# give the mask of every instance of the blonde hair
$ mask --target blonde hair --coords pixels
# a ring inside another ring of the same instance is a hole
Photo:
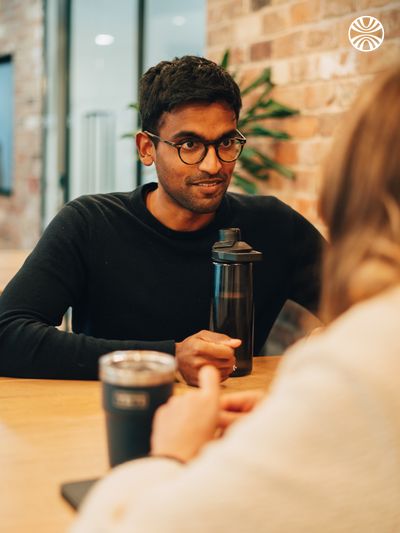
[[[321,306],[324,318],[329,322],[348,309],[351,305],[368,298],[400,282],[400,65],[382,75],[363,91],[354,108],[349,111],[344,129],[338,132],[331,154],[326,163],[324,184],[320,201],[320,211],[328,227],[331,245],[326,250],[323,271],[323,286]]]

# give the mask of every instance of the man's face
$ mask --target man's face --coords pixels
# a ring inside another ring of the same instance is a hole
[[[209,147],[206,156],[200,163],[188,165],[180,160],[177,149],[160,141],[153,153],[153,160],[155,164],[159,182],[159,186],[167,195],[173,206],[183,208],[197,214],[213,213],[217,209],[230,182],[234,168],[235,162],[226,163],[218,159],[214,146]],[[233,111],[226,103],[192,103],[180,106],[163,114],[160,120],[158,135],[163,139],[176,143],[180,143],[190,140],[213,141],[236,135],[237,122]]]

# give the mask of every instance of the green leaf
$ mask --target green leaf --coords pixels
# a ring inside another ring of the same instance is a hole
[[[290,139],[291,137],[289,134],[283,131],[275,130],[268,129],[261,126],[254,126],[248,129],[241,129],[241,131],[245,137],[252,137],[250,136],[259,137],[269,137],[277,139]]]
[[[247,148],[243,150],[245,158],[253,158],[257,161],[262,162],[267,169],[273,169],[282,175],[290,179],[294,179],[295,175],[293,171],[287,167],[273,160],[258,150],[254,148],[247,147]],[[243,152],[241,158],[242,160]]]
[[[237,172],[233,173],[234,179],[234,184],[236,185],[249,194],[256,194],[257,192],[257,188],[256,184],[255,184],[244,177]]]
[[[269,178],[268,173],[266,167],[255,162],[250,160],[246,160],[244,159],[242,160],[241,161],[241,168],[247,172],[251,175],[263,181],[265,181]]]
[[[138,111],[139,111],[139,104],[137,103],[130,103],[128,106],[128,108],[134,109]]]
[[[273,99],[269,99],[268,101],[260,103],[260,108],[264,109],[269,111],[268,112],[274,116],[286,116],[300,113],[295,109],[280,103]]]
[[[279,112],[283,111],[291,114],[295,114],[299,112],[299,111],[295,109],[280,103],[273,99],[269,99],[268,101],[260,103],[260,107],[264,109],[267,109],[274,112]]]
[[[229,64],[230,55],[230,51],[228,48],[224,53],[224,54],[220,63],[220,66],[225,69],[227,69]]]
[[[240,159],[240,166],[245,170],[256,177],[264,181],[264,180],[268,179],[268,169],[265,164],[260,162],[256,158],[244,156],[242,155]]]
[[[271,168],[276,171],[283,176],[289,179],[294,180],[295,178],[295,173],[291,169],[286,166],[279,163],[271,159],[269,161],[269,168]]]
[[[241,91],[241,95],[244,96],[251,92],[263,84],[266,83],[272,87],[274,86],[271,81],[270,79],[271,75],[271,70],[269,67],[264,69],[260,76],[249,85]]]
[[[244,157],[248,159],[254,159],[252,158],[258,159],[261,161],[263,157],[268,157],[263,154],[257,149],[253,147],[247,146],[245,146],[242,152],[240,159],[242,159],[242,157]]]
[[[247,110],[247,114],[249,115],[254,113],[260,108],[264,108],[266,103],[264,99],[268,95],[272,88],[272,84],[268,84],[265,88],[262,93],[253,105]]]
[[[299,113],[299,111],[279,103],[272,99],[269,100],[260,104],[259,107],[264,109],[264,113],[257,113],[250,110],[240,119],[239,123],[239,127],[243,127],[247,123],[255,121],[278,117],[283,118],[283,117],[292,116]]]

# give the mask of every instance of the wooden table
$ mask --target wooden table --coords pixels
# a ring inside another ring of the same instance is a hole
[[[20,268],[28,255],[30,254],[30,250],[19,250],[10,249],[6,250],[0,250],[0,295],[4,288]]]
[[[99,382],[43,380],[0,378],[0,530],[9,533],[48,533],[63,532],[72,522],[75,513],[60,496],[61,482],[100,477],[107,471],[106,443]],[[253,374],[242,378],[230,378],[222,386],[223,392],[269,387],[275,373],[280,357],[256,357]],[[182,393],[190,388],[183,384],[177,384],[176,393]]]

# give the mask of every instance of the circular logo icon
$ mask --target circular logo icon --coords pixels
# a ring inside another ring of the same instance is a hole
[[[374,17],[370,16],[360,16],[351,23],[348,32],[348,37],[352,46],[361,52],[369,52],[377,49],[382,43],[384,39],[384,29],[382,23]]]

